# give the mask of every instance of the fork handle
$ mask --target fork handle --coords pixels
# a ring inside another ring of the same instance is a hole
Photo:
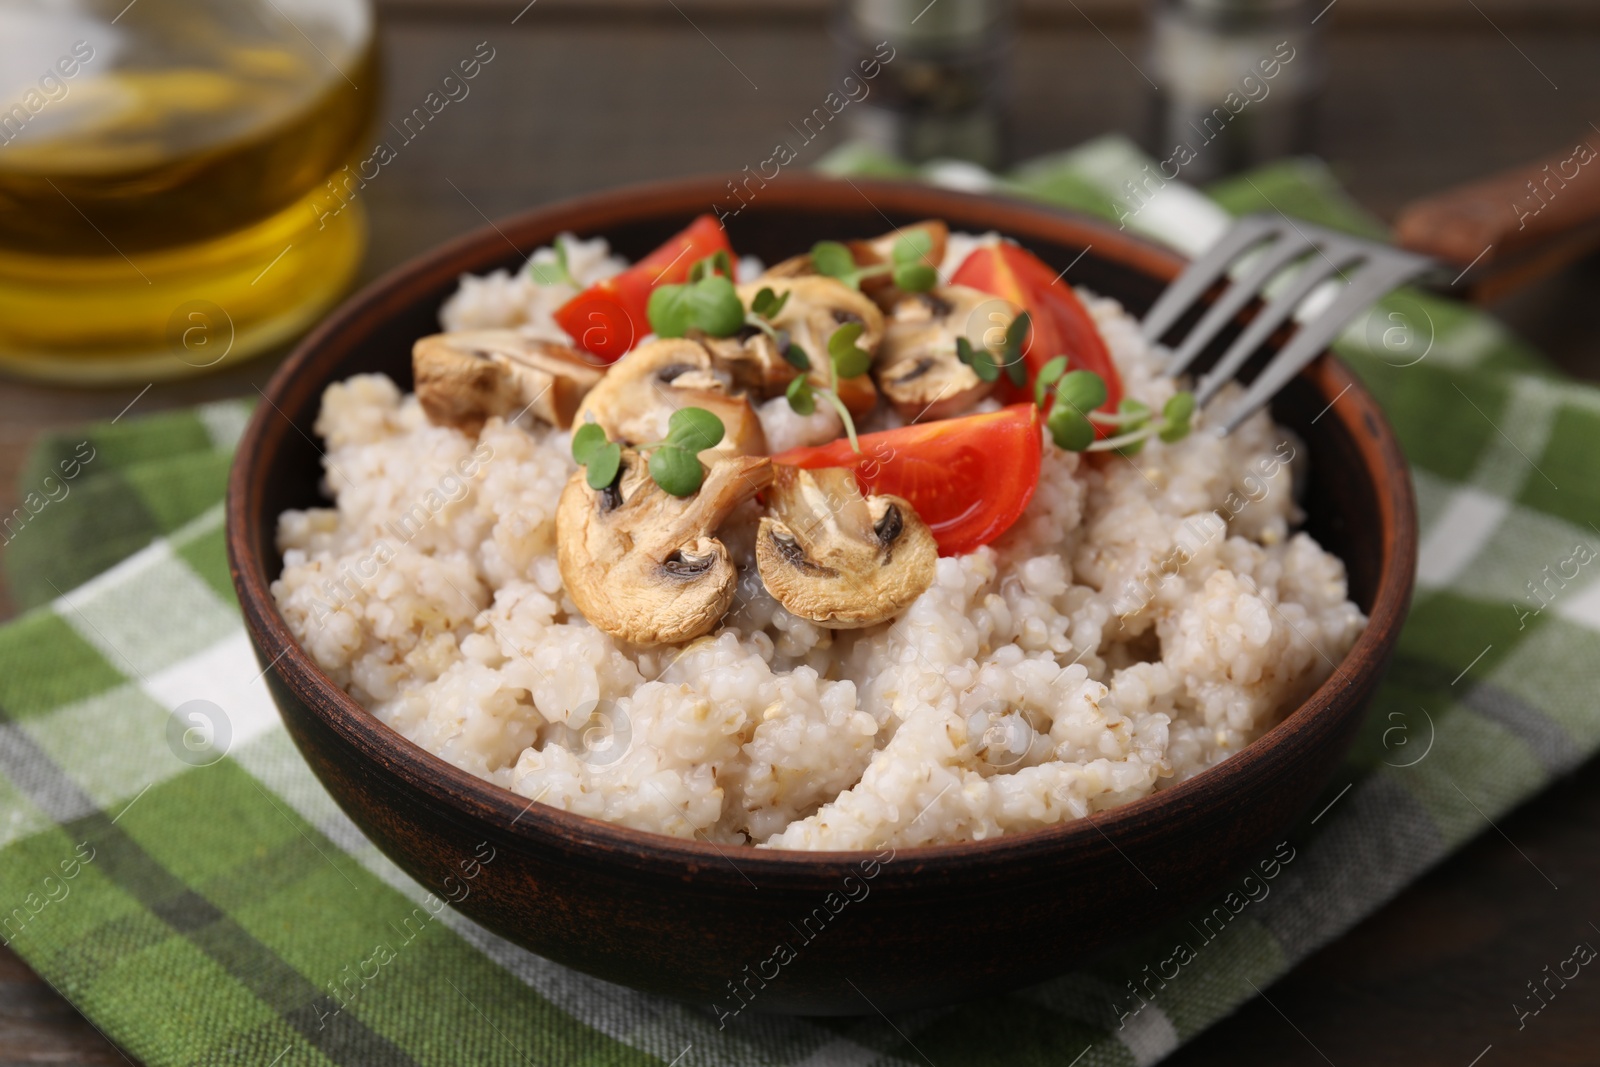
[[[1488,302],[1564,267],[1600,245],[1600,131],[1590,133],[1546,157],[1465,185],[1415,201],[1403,207],[1395,225],[1395,237],[1400,246],[1452,264],[1464,273],[1457,283],[1473,301]]]

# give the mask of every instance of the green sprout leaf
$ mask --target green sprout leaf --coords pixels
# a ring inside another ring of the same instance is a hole
[[[711,336],[724,337],[737,333],[744,323],[744,309],[731,280],[724,275],[713,275],[697,283],[691,290],[691,300],[694,311],[695,325]]]
[[[806,352],[797,344],[791,342],[781,349],[784,359],[791,365],[803,372],[811,370],[811,362]]]
[[[828,341],[828,350],[836,375],[841,378],[853,378],[867,373],[871,366],[872,356],[856,344],[865,329],[864,323],[851,322],[843,325],[833,332]]]
[[[592,451],[586,464],[586,482],[590,488],[597,491],[605,489],[615,482],[620,468],[622,452],[620,444],[609,442]]]
[[[815,394],[808,379],[802,374],[791,381],[786,391],[788,402],[793,411],[802,416],[811,416],[815,410]]]
[[[1120,435],[1146,431],[1149,425],[1151,412],[1149,405],[1130,397],[1125,397],[1118,404],[1118,416],[1122,420]],[[1149,436],[1147,431],[1134,440],[1115,449],[1118,453],[1128,458],[1141,453]]]
[[[977,349],[964,337],[956,337],[956,348],[958,357],[962,363],[970,366],[980,380],[986,382],[993,382],[998,379],[1000,371],[989,352],[984,349]]]
[[[985,382],[992,382],[998,380],[1000,374],[1000,370],[987,350],[980,349],[975,352],[972,366],[979,379]]]
[[[1067,356],[1057,356],[1048,361],[1039,371],[1035,383],[1035,399],[1036,405],[1042,408],[1046,406],[1046,399],[1052,386],[1065,374],[1068,363]]]
[[[724,337],[734,335],[745,323],[745,310],[730,279],[720,274],[710,274],[688,284],[659,286],[652,292],[647,305],[647,313],[652,328],[659,337],[682,337],[691,329],[698,329],[711,336]]]
[[[692,325],[692,312],[688,298],[690,286],[686,284],[669,284],[657,287],[650,295],[647,305],[647,315],[652,329],[659,337],[668,338],[683,337]]]
[[[690,283],[698,282],[708,277],[719,274],[731,279],[733,275],[733,269],[731,259],[726,251],[720,250],[712,255],[703,258],[692,265],[688,277]]]
[[[1122,425],[1126,431],[1141,429],[1148,424],[1151,410],[1149,406],[1143,402],[1130,397],[1125,397],[1118,404],[1118,414],[1122,420]]]
[[[1190,421],[1196,405],[1196,400],[1192,393],[1185,391],[1181,391],[1174,394],[1166,403],[1163,408],[1163,417],[1170,422],[1180,422],[1186,424]]]
[[[763,287],[752,300],[751,309],[753,313],[770,321],[780,314],[792,293],[787,291],[779,297],[770,287]]]
[[[1162,417],[1165,424],[1159,435],[1164,442],[1173,443],[1187,436],[1190,431],[1190,422],[1196,406],[1195,398],[1191,392],[1181,391],[1173,395],[1163,407]]]
[[[1030,313],[1023,310],[1006,328],[1003,349],[1008,361],[1021,360],[1025,354],[1024,347],[1028,337],[1031,321]]]
[[[1018,387],[1025,387],[1027,380],[1027,368],[1025,360],[1024,346],[1027,339],[1031,318],[1025,310],[1017,316],[1007,327],[1001,349],[1001,361],[1011,382]]]
[[[917,264],[898,264],[894,266],[892,275],[895,286],[907,292],[925,292],[934,288],[938,281],[938,274],[932,267],[919,263]]]
[[[857,270],[854,258],[849,249],[841,243],[832,241],[821,241],[814,245],[811,251],[812,267],[820,274],[842,280],[853,286],[857,285],[856,274]]]
[[[529,263],[528,269],[530,277],[538,284],[546,286],[564,284],[576,289],[582,288],[571,275],[566,245],[563,238],[557,237],[553,243],[555,263]]]
[[[1060,379],[1056,389],[1058,405],[1084,416],[1106,403],[1107,391],[1105,381],[1093,372],[1081,369],[1069,372]]]
[[[714,447],[725,437],[725,428],[720,418],[708,410],[697,407],[688,407],[673,412],[668,421],[668,445],[682,448],[694,455]]]
[[[906,265],[924,263],[932,250],[933,244],[932,235],[922,228],[902,232],[894,244],[891,253],[892,261],[898,265]]]
[[[608,443],[605,432],[597,423],[586,422],[573,432],[571,450],[574,460],[581,465],[586,465],[595,451]]]
[[[605,489],[615,481],[621,462],[621,446],[608,440],[603,429],[596,423],[585,423],[574,432],[571,449],[574,459],[586,469],[586,482],[590,488],[597,491]]]
[[[1027,368],[1024,360],[1019,357],[1005,360],[1004,368],[1008,377],[1013,385],[1020,388],[1026,386],[1027,378]]]
[[[652,453],[649,460],[649,470],[652,478],[665,492],[677,497],[687,497],[698,491],[704,479],[704,468],[693,452],[673,444],[663,444]]]
[[[1063,404],[1056,407],[1047,420],[1047,426],[1056,445],[1064,450],[1078,452],[1085,451],[1095,440],[1095,428],[1087,418],[1071,407]]]

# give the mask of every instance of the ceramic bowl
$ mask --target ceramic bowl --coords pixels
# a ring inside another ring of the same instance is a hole
[[[312,428],[324,387],[356,373],[381,371],[409,389],[411,342],[438,329],[438,309],[463,274],[518,267],[527,253],[566,231],[605,236],[628,258],[640,256],[728,195],[725,176],[622,189],[542,208],[461,238],[396,270],[345,304],[300,345],[272,378],[240,444],[228,491],[228,547],[238,596],[270,688],[294,742],[339,805],[387,856],[443,898],[474,854],[495,856],[457,908],[481,925],[551,960],[627,986],[697,1002],[715,1011],[855,1014],[934,1005],[1038,982],[1182,914],[1279,841],[1322,789],[1349,747],[1399,632],[1414,578],[1416,523],[1406,464],[1380,409],[1346,366],[1325,354],[1276,398],[1272,414],[1301,437],[1310,456],[1306,529],[1347,564],[1351,594],[1371,621],[1330,679],[1249,748],[1187,781],[1088,819],[984,841],[875,854],[787,852],[721,847],[624,828],[537,804],[461,771],[389,730],[330,681],[291,635],[268,589],[281,568],[273,530],[281,510],[319,505],[320,456]],[[876,235],[894,225],[937,216],[959,231],[1000,230],[1087,286],[1141,314],[1182,266],[1181,258],[1095,221],[1024,202],[905,184],[787,175],[763,188],[726,224],[735,248],[774,263],[820,239]]]

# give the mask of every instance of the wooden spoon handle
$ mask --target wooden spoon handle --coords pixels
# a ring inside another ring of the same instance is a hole
[[[1552,154],[1528,164],[1413,202],[1402,209],[1395,226],[1396,239],[1402,247],[1435,257],[1465,272],[1459,283],[1475,301],[1489,301],[1557,270],[1600,245],[1600,148],[1600,135],[1592,134]]]

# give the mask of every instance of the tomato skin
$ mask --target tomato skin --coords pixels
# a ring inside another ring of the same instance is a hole
[[[927,422],[860,436],[861,453],[853,452],[846,438],[821,446],[792,449],[773,457],[773,462],[806,468],[851,467],[863,492],[901,496],[910,502],[933,532],[942,556],[964,555],[996,539],[1014,524],[1030,501],[1038,483],[1042,458],[1041,415],[1033,404],[1016,404],[995,412]]]
[[[1115,412],[1123,394],[1120,376],[1094,321],[1071,288],[1044,261],[1018,245],[1002,242],[974,250],[953,274],[952,283],[972,287],[1010,300],[1029,311],[1031,324],[1030,337],[1024,347],[1029,379],[1025,391],[1002,379],[1002,399],[1021,401],[1032,398],[1033,384],[1039,370],[1056,355],[1067,355],[1070,369],[1086,369],[1099,375],[1107,385],[1107,401],[1100,411]]]
[[[697,217],[689,226],[628,269],[581,292],[556,311],[553,318],[578,346],[608,364],[615,361],[632,349],[638,340],[651,332],[646,311],[649,297],[658,285],[683,283],[695,263],[718,252],[733,253],[726,234],[714,215],[706,214]]]

